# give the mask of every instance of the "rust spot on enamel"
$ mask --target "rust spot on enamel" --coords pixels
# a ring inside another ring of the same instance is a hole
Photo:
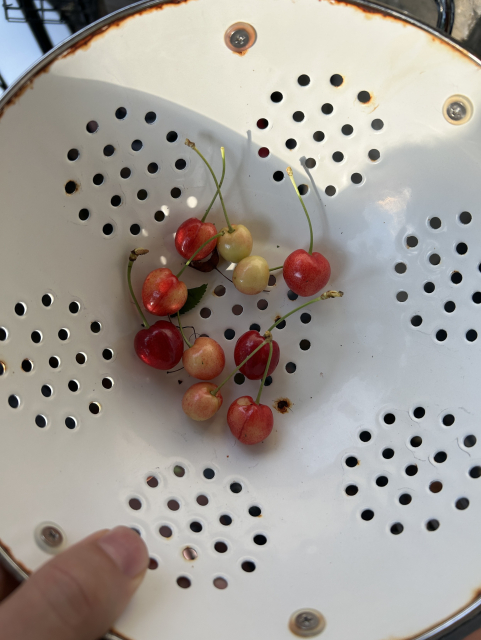
[[[293,404],[289,398],[285,397],[275,400],[273,407],[276,409],[275,410],[282,414],[286,414],[291,408]]]
[[[168,6],[185,4],[191,0],[169,0],[156,6],[148,8],[117,20],[103,27],[98,31],[86,37],[68,49],[65,53],[60,56],[61,59],[65,58],[81,49],[85,50],[89,48],[93,41],[103,36],[108,31],[124,25],[129,20],[138,16],[147,14],[162,10]]]

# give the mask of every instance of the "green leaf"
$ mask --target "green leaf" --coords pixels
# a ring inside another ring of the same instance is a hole
[[[188,289],[188,296],[186,302],[182,308],[180,309],[179,314],[182,315],[190,311],[197,306],[205,294],[207,289],[208,284],[204,284],[199,287]],[[172,314],[171,318],[174,317],[178,314]]]

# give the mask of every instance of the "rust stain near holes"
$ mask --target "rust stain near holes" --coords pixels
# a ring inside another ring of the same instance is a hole
[[[276,399],[273,405],[276,411],[277,411],[282,414],[286,414],[291,408],[293,405],[292,401],[289,398],[286,397],[282,398]]]
[[[472,597],[465,605],[441,620],[435,624],[424,629],[418,632],[414,635],[409,636],[405,637],[394,636],[390,636],[384,640],[415,640],[426,633],[433,630],[440,625],[444,624],[450,620],[454,617],[460,614],[467,608],[476,603],[480,600],[479,604],[481,604],[481,587],[473,590]]]
[[[143,10],[124,17],[99,29],[73,45],[61,55],[55,58],[48,64],[44,67],[38,70],[33,77],[28,80],[7,102],[0,111],[0,120],[7,109],[17,102],[27,90],[32,89],[35,82],[42,74],[49,72],[51,67],[57,60],[66,58],[80,50],[87,50],[93,41],[105,35],[110,29],[114,29],[124,24],[129,20],[138,16],[162,10],[166,7],[185,4],[192,0],[168,0],[162,4],[147,8]]]

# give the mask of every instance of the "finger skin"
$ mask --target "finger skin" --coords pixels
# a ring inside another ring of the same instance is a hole
[[[126,527],[118,527],[111,531],[102,531],[73,546],[46,563],[0,605],[0,638],[15,640],[96,640],[106,632],[120,615],[142,581],[149,562],[148,552],[142,539],[133,531]]]

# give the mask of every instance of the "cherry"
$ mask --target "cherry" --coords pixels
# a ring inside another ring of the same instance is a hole
[[[267,261],[263,258],[259,256],[248,256],[239,262],[234,269],[232,280],[236,288],[241,292],[248,295],[255,295],[263,291],[268,284],[269,276],[269,267]]]
[[[186,138],[185,144],[196,152],[206,165],[211,174],[217,188],[215,196],[202,220],[204,221],[218,193],[227,225],[222,231],[226,234],[218,241],[218,249],[219,253],[223,258],[232,262],[237,263],[249,256],[252,250],[252,237],[247,228],[243,225],[231,225],[225,206],[221,190],[222,185],[225,173],[225,149],[221,146],[221,151],[223,166],[221,181],[218,183],[216,176],[209,163],[206,159],[196,147],[195,143]]]
[[[297,249],[288,256],[285,261],[283,267],[283,273],[285,282],[292,291],[302,297],[308,297],[314,295],[327,285],[331,274],[331,269],[328,260],[321,254],[317,252],[310,254],[303,249]]]
[[[182,410],[192,419],[198,421],[204,421],[214,416],[221,406],[223,401],[222,395],[214,383],[206,382],[199,382],[190,387],[184,395],[182,402]]]
[[[184,350],[182,337],[178,329],[170,322],[163,320],[159,320],[148,328],[142,329],[136,334],[134,341],[134,348],[136,353],[141,360],[150,366],[162,370],[167,370],[176,366],[180,362]]]
[[[244,396],[234,401],[229,407],[227,415],[227,421],[232,434],[241,442],[248,445],[252,445],[260,443],[268,437],[272,431],[274,422],[272,410],[266,405],[255,403],[251,396]]]
[[[129,259],[127,274],[128,285],[132,298],[141,317],[145,328],[139,331],[136,335],[134,341],[134,349],[139,358],[148,365],[161,370],[167,370],[177,365],[182,357],[183,351],[183,341],[181,333],[172,323],[162,320],[157,322],[150,327],[140,307],[133,291],[131,280],[131,275],[132,267],[138,256],[147,254],[149,250],[141,249],[137,249],[131,252]]]
[[[142,300],[145,307],[152,314],[158,316],[167,316],[175,313],[184,306],[188,294],[186,285],[175,276],[169,268],[159,268],[149,273],[143,284],[142,291]]]
[[[234,359],[237,366],[265,341],[258,331],[250,330],[242,335],[237,341],[234,352]],[[264,373],[270,349],[267,343],[239,369],[249,380],[260,380]],[[277,367],[280,357],[280,351],[278,343],[272,339],[273,351],[272,357],[267,375],[271,375]]]
[[[188,259],[194,254],[204,242],[218,233],[213,223],[204,222],[196,218],[190,218],[182,223],[178,229],[175,238],[175,246],[178,252],[183,258]],[[217,241],[218,240],[214,239],[203,248],[197,255],[195,260],[201,260],[207,257],[215,248]]]
[[[273,415],[271,409],[265,405],[260,404],[261,397],[265,384],[266,379],[271,366],[274,350],[274,344],[269,332],[267,339],[268,343],[268,356],[265,364],[262,379],[255,403],[251,396],[244,396],[234,401],[229,408],[227,418],[228,424],[233,435],[241,442],[249,445],[256,444],[264,440],[271,433],[273,426]],[[264,347],[262,347],[257,353],[261,353]],[[246,364],[254,360],[253,356]]]
[[[183,330],[179,313],[178,315],[179,329],[188,348],[183,354],[182,359],[184,367],[188,374],[201,380],[210,380],[221,374],[225,365],[225,356],[224,351],[220,345],[214,340],[208,337],[198,337],[192,346],[187,339]]]
[[[142,298],[145,308],[154,315],[162,316],[167,315],[171,315],[179,311],[184,305],[187,299],[188,293],[186,285],[179,278],[187,267],[197,256],[211,241],[223,236],[225,232],[220,232],[200,245],[200,246],[188,260],[176,276],[169,268],[160,268],[153,271],[148,275],[144,282],[142,290]]]
[[[224,227],[225,235],[218,241],[218,251],[223,258],[233,263],[238,263],[245,258],[249,256],[252,250],[253,242],[252,236],[249,230],[242,224],[236,225],[235,224],[231,226],[234,231],[230,232],[228,227]]]
[[[317,252],[313,252],[313,233],[310,218],[302,198],[295,183],[292,170],[289,166],[287,171],[296,192],[306,215],[309,227],[310,237],[310,244],[308,253],[304,249],[299,249],[291,253],[286,259],[283,266],[283,273],[286,283],[293,292],[303,297],[308,297],[314,295],[327,285],[331,274],[331,269],[328,260],[321,254]]]

